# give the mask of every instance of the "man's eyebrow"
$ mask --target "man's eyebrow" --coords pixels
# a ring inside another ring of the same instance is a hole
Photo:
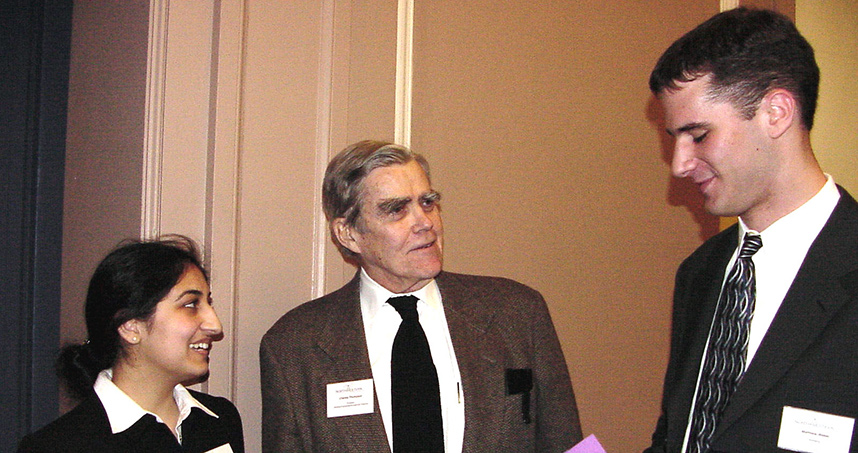
[[[708,123],[704,122],[693,122],[682,126],[678,128],[674,131],[667,129],[666,131],[669,135],[674,136],[677,134],[691,131],[697,129],[708,127]]]
[[[421,195],[420,199],[423,201],[428,201],[435,202],[440,201],[441,197],[440,193],[434,190],[431,191],[426,193],[422,195]]]
[[[411,197],[397,197],[393,198],[385,199],[378,203],[377,208],[379,212],[386,213],[392,212],[406,205],[411,201]]]

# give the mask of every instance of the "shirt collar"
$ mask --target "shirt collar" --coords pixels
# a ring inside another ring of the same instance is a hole
[[[777,220],[762,232],[757,232],[748,228],[741,218],[739,218],[739,230],[740,246],[745,233],[760,234],[764,245],[771,242],[784,240],[789,241],[794,237],[799,236],[815,238],[827,221],[834,209],[840,198],[840,194],[832,177],[826,173],[826,182],[820,190],[810,199],[798,208]]]
[[[112,369],[105,369],[100,372],[93,387],[107,414],[113,435],[128,429],[141,418],[147,414],[155,415],[156,421],[163,422],[157,415],[145,410],[112,382]],[[216,414],[194,398],[184,386],[177,384],[173,390],[173,397],[176,402],[180,412],[179,423],[186,419],[195,406],[210,416],[218,418]]]
[[[392,297],[406,295],[412,295],[425,302],[431,309],[436,310],[441,308],[441,297],[436,280],[432,279],[429,283],[420,289],[412,292],[399,294],[391,292],[376,282],[361,267],[360,276],[360,297],[362,308],[370,319],[374,318],[380,308]]]

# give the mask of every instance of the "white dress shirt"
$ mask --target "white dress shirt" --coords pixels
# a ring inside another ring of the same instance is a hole
[[[831,176],[827,176],[827,182],[816,195],[800,207],[775,222],[759,234],[764,246],[751,258],[755,265],[756,294],[755,311],[752,319],[746,364],[750,364],[794,279],[810,247],[828,220],[840,198],[840,194]],[[744,232],[749,231],[740,218],[740,237],[744,237]]]
[[[417,308],[420,323],[426,335],[438,376],[446,453],[458,453],[462,452],[465,419],[464,414],[464,396],[461,389],[461,378],[446,319],[439,289],[433,279],[429,284],[414,292],[406,294],[418,297]],[[393,342],[401,322],[401,317],[392,305],[386,302],[391,297],[405,295],[392,293],[374,281],[362,269],[360,291],[361,311],[376,394],[389,444],[392,451],[391,356]]]
[[[725,269],[724,280],[735,262],[742,245],[745,233],[759,234],[763,245],[751,258],[754,264],[756,292],[754,313],[751,322],[746,360],[746,369],[749,367],[763,340],[810,247],[828,220],[840,198],[840,194],[831,176],[826,174],[827,181],[817,194],[798,208],[774,222],[762,232],[757,232],[748,228],[740,217],[738,221],[738,245],[730,261]],[[691,414],[695,409],[697,390],[692,403],[682,451],[686,451],[691,427]],[[697,388],[700,384],[700,375],[706,355],[705,348],[699,366]]]
[[[112,433],[116,434],[125,431],[147,414],[152,414],[159,423],[165,423],[160,417],[144,409],[112,382],[112,369],[107,369],[100,372],[93,387],[107,414],[111,428]],[[175,430],[178,436],[179,445],[181,442],[181,424],[189,415],[193,407],[199,408],[212,417],[218,418],[218,416],[193,397],[183,385],[176,385],[173,390],[173,397],[176,402],[180,412]]]

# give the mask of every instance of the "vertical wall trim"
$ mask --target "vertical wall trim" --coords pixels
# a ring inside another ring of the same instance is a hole
[[[314,174],[315,187],[321,188],[331,148],[333,72],[334,44],[335,0],[322,0],[321,5],[320,32],[320,50],[317,95],[316,132]],[[326,249],[326,221],[322,207],[321,190],[313,190],[313,238],[312,277],[311,290],[313,298],[322,297],[326,291],[325,283]]]
[[[209,90],[209,110],[208,114],[205,183],[205,191],[204,245],[203,250],[205,251],[204,264],[211,274],[213,270],[213,263],[215,226],[215,170],[218,155],[217,150],[218,90],[221,22],[222,6],[220,0],[214,0],[212,4],[211,27],[211,46]],[[227,380],[230,391],[229,398],[235,397],[231,391],[234,378],[235,348],[234,334],[235,318],[235,300],[231,298],[226,305],[228,309],[227,315],[229,322],[224,327],[228,349],[227,361],[230,365]],[[210,392],[210,381],[201,384],[204,391]],[[234,281],[231,277],[228,283],[230,289],[234,290]],[[214,286],[214,281],[209,283]]]
[[[212,377],[208,382],[210,393],[228,396],[234,403],[238,403],[238,388],[239,346],[237,329],[240,312],[239,277],[240,248],[241,168],[241,143],[242,89],[245,51],[246,5],[243,0],[219,0],[214,3],[212,30],[213,48],[218,50],[212,54],[212,98],[213,106],[209,120],[209,131],[210,137],[208,178],[211,185],[206,218],[206,248],[211,261],[210,267],[212,292],[218,300],[218,311],[224,326],[226,337],[223,341],[228,357],[211,362]]]
[[[140,238],[151,238],[160,235],[162,155],[164,128],[164,113],[166,78],[166,60],[169,0],[151,0],[150,5],[145,110],[144,121],[143,171]]]
[[[739,0],[720,0],[720,11],[722,12],[737,8],[739,5]]]
[[[412,82],[412,70],[413,60],[412,56],[414,0],[398,0],[397,37],[396,77],[395,98],[395,118],[394,141],[409,148],[411,139]]]
[[[209,80],[209,112],[208,110],[205,192],[204,249],[207,251],[211,250],[213,238],[214,184],[217,143],[217,122],[219,62],[221,23],[221,0],[213,0],[212,5],[211,28],[211,50]],[[205,265],[211,270],[211,254],[207,253]]]

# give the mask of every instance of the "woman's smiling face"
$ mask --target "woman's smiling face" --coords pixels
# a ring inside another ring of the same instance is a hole
[[[160,378],[166,379],[176,384],[198,379],[209,372],[209,356],[212,344],[223,337],[222,326],[213,308],[209,285],[200,269],[193,265],[188,265],[185,271],[176,284],[164,298],[158,302],[154,314],[146,321],[140,321],[140,340],[136,349],[136,366],[145,367],[147,374],[155,379]]]

